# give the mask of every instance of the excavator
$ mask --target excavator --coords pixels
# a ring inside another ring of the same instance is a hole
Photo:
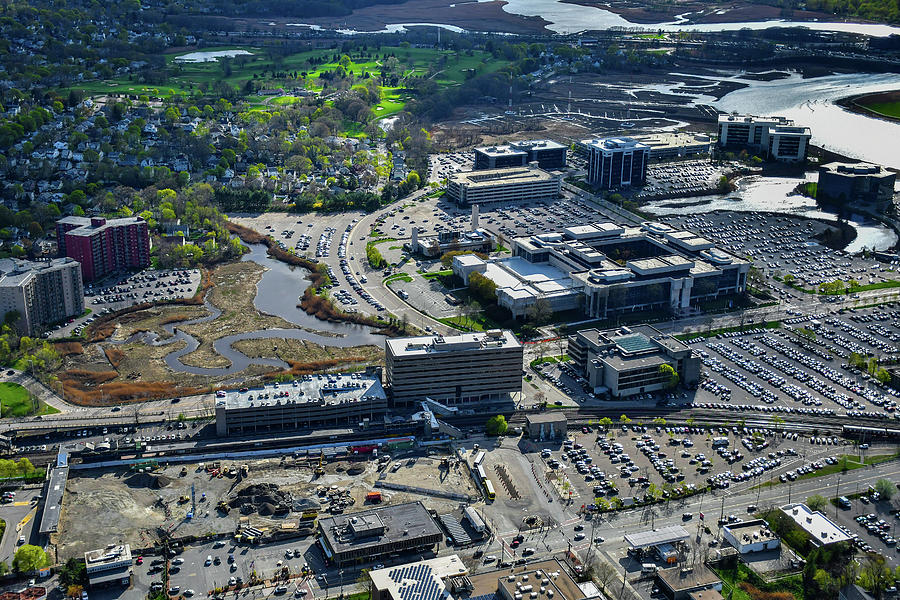
[[[315,476],[319,477],[325,475],[325,470],[323,466],[324,452],[325,451],[321,451],[320,454],[318,464],[314,472]]]

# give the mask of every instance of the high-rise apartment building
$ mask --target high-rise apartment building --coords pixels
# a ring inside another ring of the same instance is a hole
[[[150,265],[150,252],[151,244],[147,222],[139,217],[132,217],[108,220],[100,217],[87,218],[71,216],[58,220],[57,225],[57,237],[60,256],[67,256],[81,263],[83,281],[88,282],[103,278],[109,274],[126,270],[144,268]]]
[[[69,258],[59,258],[48,261],[35,262],[6,260],[0,262],[0,316],[5,315],[11,311],[15,311],[20,315],[16,324],[22,334],[33,335],[38,334],[49,325],[74,316],[80,316],[84,311],[84,299],[81,270],[77,262]]]

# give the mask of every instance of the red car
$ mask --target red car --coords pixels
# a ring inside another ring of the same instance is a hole
[[[136,564],[139,565],[143,564],[143,558],[142,556],[138,556],[136,560]]]

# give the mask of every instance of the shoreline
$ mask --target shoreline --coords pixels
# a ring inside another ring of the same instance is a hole
[[[895,123],[900,122],[900,118],[882,114],[875,111],[857,102],[860,100],[869,98],[871,99],[883,97],[891,101],[900,101],[900,90],[893,90],[893,91],[859,94],[842,98],[834,101],[834,104],[850,112],[868,117]]]
[[[681,4],[667,11],[652,11],[643,6],[630,1],[616,2],[584,0],[559,0],[564,3],[597,8],[614,13],[635,25],[669,25],[674,23],[686,25],[717,24],[788,20],[792,21],[826,23],[848,23],[873,24],[877,22],[849,19],[836,19],[835,15],[817,11],[793,10],[786,16],[779,7],[760,4],[746,4],[711,5],[699,3],[693,4]]]

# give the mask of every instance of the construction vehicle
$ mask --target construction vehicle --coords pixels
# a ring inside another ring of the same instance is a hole
[[[178,498],[178,504],[184,504],[189,502],[190,498],[185,495],[183,495]]]
[[[180,476],[183,477],[187,476],[188,473],[187,468],[188,467],[183,466],[180,473]]]
[[[367,493],[366,498],[366,502],[376,504],[382,502],[382,495],[380,491],[374,491]]]
[[[249,465],[247,464],[242,464],[240,469],[241,477],[244,478],[248,476],[249,472]]]
[[[320,454],[318,464],[314,472],[315,476],[323,476],[326,472],[323,466],[324,452],[325,451],[321,451]]]
[[[219,511],[227,515],[230,511],[230,506],[225,501],[221,501],[217,503],[216,508]]]

